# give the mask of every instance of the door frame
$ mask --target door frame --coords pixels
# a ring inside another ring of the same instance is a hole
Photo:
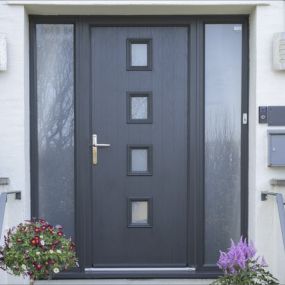
[[[242,100],[241,113],[248,113],[248,91],[249,87],[248,78],[249,60],[248,15],[207,16],[42,16],[33,15],[29,16],[30,24],[30,148],[31,170],[31,209],[32,217],[38,216],[38,169],[37,136],[36,55],[36,35],[35,30],[36,24],[74,24],[74,51],[75,96],[74,100],[75,116],[75,212],[80,214],[75,215],[75,225],[77,252],[82,268],[56,275],[55,279],[98,278],[214,278],[221,274],[217,267],[209,266],[204,263],[204,177],[204,55],[204,24],[209,23],[235,23],[242,24],[243,33],[242,44]],[[84,268],[92,266],[91,252],[87,247],[92,244],[89,226],[92,222],[91,217],[91,189],[89,182],[91,178],[91,124],[90,120],[91,80],[90,76],[91,72],[90,56],[91,56],[90,34],[91,27],[112,27],[110,26],[123,27],[156,27],[154,26],[165,27],[179,26],[188,28],[189,43],[188,80],[188,166],[189,170],[188,183],[188,221],[187,238],[188,242],[187,251],[189,267],[195,267],[197,271],[167,270],[142,270],[120,271],[116,270],[85,272]],[[241,234],[247,238],[248,226],[248,125],[242,125],[241,141]]]

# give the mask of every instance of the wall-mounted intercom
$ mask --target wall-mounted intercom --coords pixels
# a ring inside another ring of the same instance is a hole
[[[259,109],[259,123],[262,124],[267,124],[270,126],[285,126],[285,106],[260,106]]]

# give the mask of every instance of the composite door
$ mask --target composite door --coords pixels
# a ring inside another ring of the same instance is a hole
[[[92,200],[92,264],[94,268],[117,267],[187,267],[188,188],[187,148],[188,110],[187,88],[188,76],[188,30],[183,27],[93,27],[91,31],[92,123],[93,147],[91,196]]]

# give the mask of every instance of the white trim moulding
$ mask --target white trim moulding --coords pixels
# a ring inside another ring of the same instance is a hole
[[[246,6],[269,6],[272,0],[233,0],[221,1],[205,0],[207,1],[199,0],[116,0],[118,1],[110,0],[50,0],[6,0],[6,3],[10,5],[73,5],[80,6],[91,5],[95,5],[102,6],[100,5],[108,6],[135,5],[160,5],[191,6],[214,6],[231,5],[235,6],[239,5]]]

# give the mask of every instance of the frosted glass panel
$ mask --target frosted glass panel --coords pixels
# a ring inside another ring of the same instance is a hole
[[[38,156],[39,192],[39,216],[45,219],[52,224],[61,224],[64,228],[65,233],[69,236],[74,236],[74,74],[73,25],[59,24],[37,24],[36,29],[37,75],[37,98]]]
[[[148,97],[131,97],[131,119],[147,119],[148,117]]]
[[[134,224],[148,224],[148,202],[146,201],[133,201],[131,202],[132,206],[131,223]]]
[[[205,264],[216,264],[220,249],[225,250],[229,245],[230,238],[237,240],[240,235],[240,211],[241,203],[240,199],[241,191],[241,186],[240,182],[241,178],[240,168],[241,150],[241,86],[242,42],[242,32],[241,25],[231,24],[207,24],[205,27],[205,219]]]
[[[148,171],[148,150],[146,149],[132,149],[131,152],[131,171],[134,172],[144,172]]]
[[[147,58],[147,54],[148,45],[145,43],[136,43],[138,44],[133,43],[132,45],[131,43],[131,66],[147,66],[148,61]]]

